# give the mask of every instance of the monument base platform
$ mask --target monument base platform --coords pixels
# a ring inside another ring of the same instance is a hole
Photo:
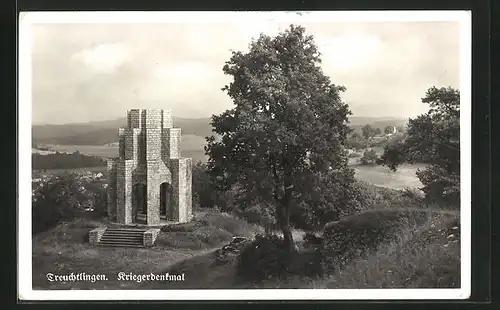
[[[146,223],[145,216],[143,217],[142,218],[139,214],[138,218],[138,222],[127,224],[118,223],[113,221],[109,221],[107,225],[110,227],[134,228],[160,228],[164,226],[169,225],[179,224],[182,222],[169,220],[165,217],[161,217],[160,219],[160,223],[159,223],[155,225],[149,225]]]

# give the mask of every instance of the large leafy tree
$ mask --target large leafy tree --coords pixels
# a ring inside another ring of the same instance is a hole
[[[257,204],[274,206],[277,222],[283,233],[285,244],[289,250],[293,249],[293,241],[290,224],[290,211],[293,199],[301,199],[301,193],[312,193],[315,182],[303,182],[308,179],[319,178],[336,171],[348,176],[344,181],[353,181],[342,146],[350,130],[347,125],[348,107],[340,98],[340,92],[344,91],[344,87],[335,85],[322,73],[320,55],[311,35],[306,35],[304,27],[293,26],[273,38],[263,34],[251,42],[248,53],[234,52],[223,68],[224,73],[233,77],[233,81],[223,88],[236,106],[220,115],[213,115],[211,124],[220,138],[207,137],[206,152],[209,156],[208,169],[214,179],[219,190],[238,189],[241,206]]]
[[[429,164],[426,168],[417,172],[419,178],[424,185],[422,189],[430,200],[437,202],[443,202],[453,205],[459,205],[460,189],[460,91],[450,87],[444,88],[430,87],[421,101],[430,107],[428,112],[408,121],[407,131],[403,139],[386,147],[382,159],[383,163],[394,170],[403,162],[424,162]]]

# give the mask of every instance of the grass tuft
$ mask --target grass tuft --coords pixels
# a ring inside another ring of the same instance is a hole
[[[249,224],[244,220],[231,216],[227,214],[213,211],[209,211],[193,222],[164,226],[156,241],[158,246],[170,248],[195,249],[209,249],[231,240],[235,236],[253,237],[258,230],[257,226]]]
[[[365,251],[351,257],[345,265],[337,265],[334,271],[325,279],[312,283],[317,288],[455,288],[460,287],[460,222],[457,213],[445,211],[434,211],[424,210],[420,212],[413,210],[407,210],[402,213],[415,216],[411,222],[412,217],[408,217],[409,221],[394,230],[394,238],[385,238],[374,252]],[[394,214],[386,212],[375,212],[375,214],[384,215],[386,219],[395,219]],[[370,216],[362,215],[361,219],[374,218],[372,213]],[[419,221],[424,217],[428,219],[423,222]],[[355,221],[359,223],[364,221]]]

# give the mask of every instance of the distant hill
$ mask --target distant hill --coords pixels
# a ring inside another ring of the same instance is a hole
[[[36,144],[82,145],[104,145],[116,142],[117,138],[118,128],[126,126],[126,117],[114,120],[83,123],[78,123],[59,125],[37,125],[33,126],[32,133],[33,139]],[[204,141],[204,137],[212,135],[212,128],[210,124],[210,118],[189,119],[183,118],[174,118],[174,126],[182,129],[183,136],[198,136],[200,141]],[[374,127],[383,130],[387,125],[396,126],[404,126],[408,120],[398,118],[384,117],[350,117],[350,126],[356,130],[360,130],[362,126],[369,124]]]
[[[126,118],[120,118],[115,120],[94,122],[57,125],[37,125],[33,126],[32,133],[33,139],[36,144],[49,144],[72,145],[102,145],[112,143],[117,141],[118,128],[126,126]],[[212,134],[209,118],[194,119],[174,118],[174,126],[182,129],[182,135],[198,136],[203,138]]]
[[[396,123],[400,124],[402,125],[406,123],[408,119],[407,118],[385,117],[368,117],[350,116],[349,119],[349,124],[352,126],[363,126],[369,123],[372,127],[373,126],[380,123],[381,124],[385,124],[397,126]]]
[[[378,128],[383,132],[384,128],[388,126],[406,126],[408,119],[385,117],[369,118],[371,117],[350,117],[350,127],[356,131],[361,132],[362,127],[368,124],[373,127]]]

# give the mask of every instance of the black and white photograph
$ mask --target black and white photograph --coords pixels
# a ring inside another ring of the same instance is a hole
[[[467,11],[362,11],[215,12],[24,12],[19,18],[19,298],[33,300],[126,300],[460,299],[469,298],[471,287],[471,14]]]

